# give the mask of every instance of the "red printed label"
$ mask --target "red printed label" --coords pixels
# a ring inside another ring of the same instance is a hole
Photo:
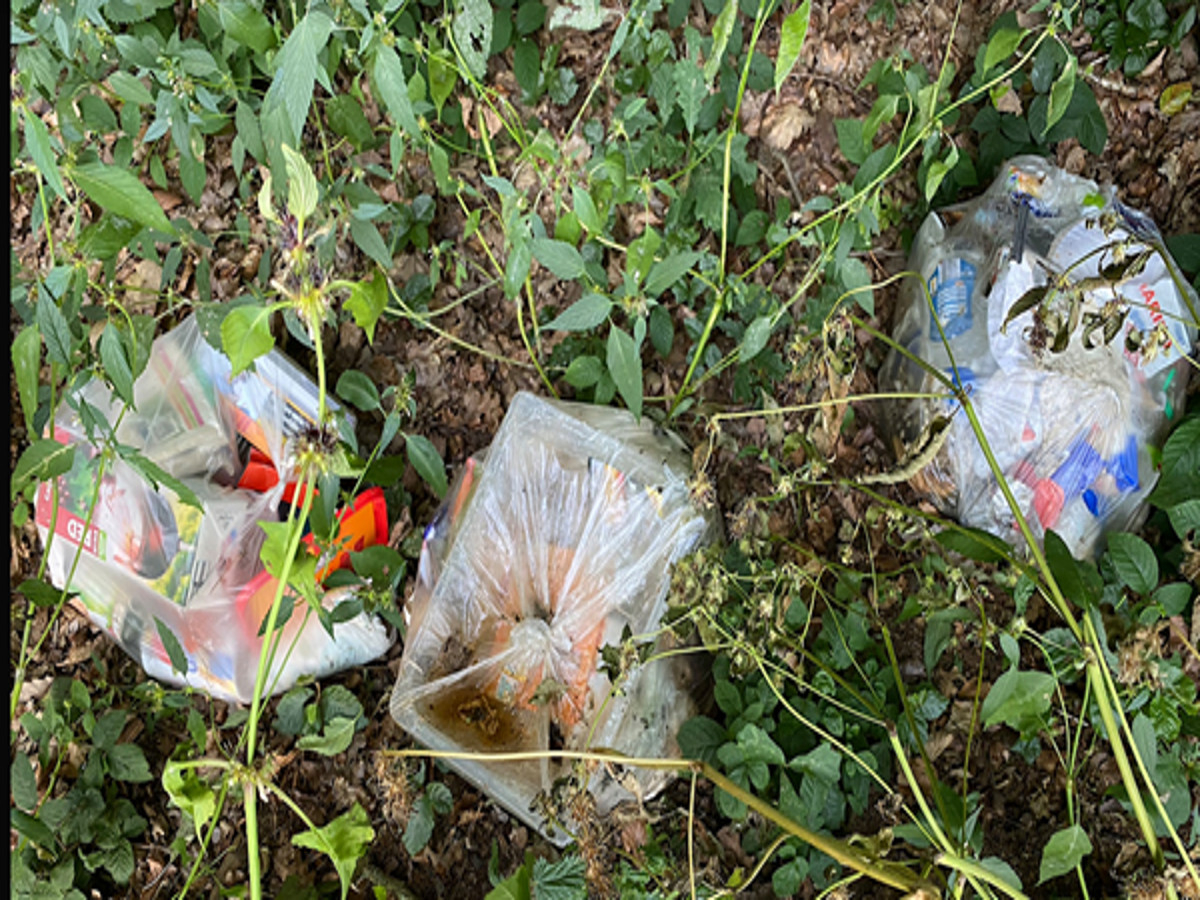
[[[60,506],[55,525],[55,533],[75,545],[79,546],[97,557],[104,558],[104,546],[103,533],[95,525],[87,526],[85,520]],[[38,525],[44,528],[49,528],[53,504],[52,489],[50,483],[44,483],[39,486],[36,508]]]

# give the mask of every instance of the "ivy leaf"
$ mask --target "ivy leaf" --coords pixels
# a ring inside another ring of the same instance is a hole
[[[411,434],[406,436],[406,450],[409,461],[417,472],[434,491],[439,500],[445,497],[448,487],[444,463],[437,450],[429,439],[421,435]]]
[[[366,813],[356,802],[351,810],[322,827],[311,829],[293,836],[292,843],[297,846],[317,850],[330,856],[341,880],[342,900],[347,897],[356,865],[375,835]]]
[[[374,330],[387,305],[388,297],[387,279],[382,270],[376,269],[369,282],[356,282],[351,288],[350,294],[343,306],[353,317],[356,323],[366,334],[369,343],[373,343]]]
[[[811,0],[804,0],[799,7],[786,17],[782,26],[779,47],[775,63],[774,88],[777,93],[795,65],[802,51],[810,21],[811,7]]]
[[[1140,595],[1148,595],[1157,587],[1159,578],[1158,562],[1152,549],[1143,539],[1132,534],[1120,532],[1111,534],[1108,539],[1108,557],[1120,582]]]
[[[565,280],[576,280],[584,274],[585,268],[583,257],[575,247],[563,241],[546,238],[535,238],[532,242],[532,256],[558,278]]]
[[[1083,858],[1092,852],[1093,847],[1087,835],[1079,825],[1072,825],[1055,833],[1044,847],[1039,872],[1039,885],[1051,879],[1070,872],[1078,865]]]
[[[254,361],[274,348],[274,339],[270,330],[271,309],[254,304],[247,304],[231,310],[221,323],[222,348],[231,361],[234,376],[247,369]]]
[[[38,390],[41,350],[41,335],[36,323],[23,327],[13,342],[11,350],[14,377],[16,381],[26,429],[28,433],[33,433],[33,420],[38,406]]]
[[[613,380],[631,412],[640,420],[643,400],[643,375],[640,357],[637,346],[631,335],[613,324],[610,331],[607,346],[607,365]]]
[[[131,171],[97,162],[75,166],[71,171],[71,178],[88,197],[102,208],[124,218],[158,231],[174,235],[176,231],[149,189]]]
[[[612,306],[612,301],[600,294],[588,293],[581,298],[548,323],[542,327],[549,330],[572,331],[587,331],[597,326],[607,319]]]

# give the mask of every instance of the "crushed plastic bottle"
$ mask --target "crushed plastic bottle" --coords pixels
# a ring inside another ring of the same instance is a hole
[[[1150,451],[1164,439],[1187,386],[1198,299],[1171,259],[1152,220],[1119,202],[1112,188],[1068,174],[1037,156],[1012,159],[982,197],[928,215],[914,241],[909,267],[923,276],[905,283],[893,336],[896,342],[967,390],[992,452],[1037,540],[1053,529],[1079,559],[1096,556],[1105,532],[1138,527],[1156,477]],[[952,399],[895,401],[884,424],[898,449],[921,445],[939,419],[950,419],[937,454],[910,481],[943,512],[1021,546],[1019,526],[964,413]],[[879,374],[882,388],[903,392],[945,393],[943,384],[906,356],[893,348]]]
[[[692,507],[687,482],[690,458],[677,438],[645,421],[638,423],[626,411],[544,400],[523,392],[517,395],[487,453],[468,461],[427,530],[415,589],[406,607],[407,639],[391,702],[392,717],[424,746],[443,751],[530,751],[606,749],[637,757],[678,757],[677,730],[696,711],[690,690],[704,675],[698,654],[658,655],[636,667],[615,693],[600,659],[605,646],[619,647],[626,635],[654,636],[665,611],[671,564],[718,535],[716,520]],[[569,815],[555,824],[536,804],[570,768],[570,763],[544,756],[520,762],[491,763],[470,759],[446,759],[451,766],[523,821],[560,843],[568,840]],[[665,773],[634,769],[622,783],[601,767],[589,786],[600,814],[637,793],[646,798],[667,783]],[[659,652],[672,647],[669,632],[657,640]]]
[[[170,684],[194,686],[228,702],[250,701],[263,644],[258,632],[278,586],[258,556],[265,536],[260,524],[279,521],[281,505],[295,499],[285,463],[290,442],[317,419],[317,388],[301,369],[276,350],[258,360],[254,370],[232,377],[229,360],[209,346],[191,317],[154,342],[147,368],[134,384],[135,408],[125,409],[98,380],[66,398],[54,425],[55,440],[76,446],[72,468],[56,482],[39,484],[35,513],[52,583],[60,589],[68,583],[83,610],[153,677]],[[300,600],[283,628],[285,642],[269,675],[276,692],[288,689],[303,675],[320,676],[377,658],[389,648],[394,638],[379,617],[361,614],[335,625],[332,638]],[[338,554],[320,561],[319,577],[348,564],[348,553],[387,540],[387,510],[381,490],[371,487],[339,515]],[[156,486],[139,468],[117,455],[100,467],[101,455],[87,435],[110,426],[120,442],[184,485],[201,504],[197,509],[164,484]],[[186,672],[175,670],[163,633],[184,652]],[[349,596],[349,588],[326,591],[322,603],[330,609]]]

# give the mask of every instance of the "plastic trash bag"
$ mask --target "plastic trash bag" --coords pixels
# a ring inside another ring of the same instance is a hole
[[[1052,528],[1078,558],[1095,557],[1105,532],[1136,528],[1146,516],[1145,501],[1156,479],[1150,448],[1161,444],[1179,408],[1191,368],[1186,358],[1195,340],[1197,299],[1167,252],[1152,220],[1117,201],[1114,190],[1066,173],[1040,157],[1013,158],[981,197],[928,215],[915,239],[908,267],[922,276],[906,281],[894,333],[896,342],[967,389],[992,452],[1037,540]],[[941,511],[1020,546],[1022,542],[1016,521],[963,410],[954,401],[895,401],[889,423],[897,446],[924,447],[913,459],[933,458],[910,479]],[[898,392],[946,392],[920,365],[893,349],[880,372],[880,386]]]
[[[624,635],[653,635],[665,610],[672,563],[717,535],[715,523],[692,507],[687,484],[689,456],[676,437],[620,410],[544,400],[523,392],[516,396],[489,450],[468,462],[426,532],[415,589],[406,607],[407,641],[391,703],[392,716],[419,742],[435,750],[486,752],[607,749],[637,757],[679,757],[675,733],[696,710],[688,689],[700,680],[695,653],[650,660],[636,668],[617,694],[599,664],[603,646],[619,646]],[[545,758],[522,762],[486,763],[465,758],[446,762],[525,822],[558,842],[566,839],[533,805],[571,765]],[[589,784],[600,814],[636,793],[649,797],[669,780],[662,772],[633,771],[629,790],[600,769]],[[662,638],[657,649],[669,649],[670,638]]]
[[[147,368],[134,385],[135,408],[125,409],[98,380],[66,398],[54,426],[54,439],[76,447],[72,469],[57,480],[57,493],[48,481],[39,486],[34,512],[42,542],[48,545],[47,572],[58,589],[68,584],[92,621],[111,635],[153,677],[165,682],[199,688],[222,700],[250,702],[263,643],[259,630],[276,592],[277,581],[265,570],[259,554],[265,535],[260,523],[279,521],[281,504],[294,499],[286,465],[289,442],[317,420],[317,390],[302,370],[276,350],[258,360],[255,369],[231,379],[229,360],[211,348],[191,317],[154,342]],[[298,598],[269,679],[276,692],[288,689],[302,675],[320,676],[371,660],[388,650],[393,638],[379,618],[362,614],[334,626],[334,640]],[[342,552],[320,563],[319,577],[348,564],[348,553],[387,539],[387,515],[381,490],[372,487],[340,514],[338,538]],[[99,450],[89,442],[85,421],[137,453],[132,463],[118,456],[99,467]],[[156,468],[179,480],[201,504],[198,509],[168,487],[151,481]],[[167,642],[175,641],[186,657],[186,674],[174,670]],[[349,596],[346,588],[327,592],[322,599],[327,609]]]

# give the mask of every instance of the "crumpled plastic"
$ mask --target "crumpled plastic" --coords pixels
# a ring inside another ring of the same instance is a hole
[[[259,557],[265,534],[260,524],[279,521],[281,504],[295,499],[287,465],[292,441],[317,420],[317,388],[304,372],[277,350],[259,359],[253,369],[232,378],[229,360],[208,345],[192,316],[154,342],[145,371],[134,384],[135,408],[126,409],[99,380],[66,397],[54,424],[54,438],[76,448],[72,469],[56,481],[39,484],[34,513],[43,545],[48,541],[47,572],[56,588],[68,584],[92,622],[110,634],[149,675],[168,684],[193,686],[225,701],[250,702],[263,646],[259,631],[278,587]],[[372,660],[388,650],[394,636],[377,616],[362,614],[334,625],[332,638],[298,597],[267,681],[274,693],[286,690],[302,676],[318,677]],[[341,513],[339,534],[346,541],[318,567],[321,576],[348,563],[348,553],[387,539],[387,515],[381,490],[373,487]],[[149,462],[134,465],[117,455],[99,469],[100,450],[89,442],[87,423],[99,434],[111,429],[116,440]],[[165,485],[151,480],[155,468],[181,481],[201,503],[198,510]],[[183,650],[187,672],[176,671],[163,632]],[[328,610],[350,595],[350,587],[326,591],[321,601]]]
[[[659,638],[655,656],[635,668],[616,693],[600,661],[602,647],[620,645],[624,636],[654,636],[665,611],[672,563],[720,535],[714,518],[698,511],[689,499],[687,451],[675,436],[621,410],[546,400],[519,392],[487,452],[468,461],[425,533],[416,586],[406,606],[407,639],[391,702],[392,717],[421,744],[438,751],[482,752],[605,749],[636,757],[677,758],[676,732],[696,710],[690,689],[704,676],[698,653],[657,656],[673,646],[668,632]],[[449,765],[522,820],[558,843],[566,840],[571,817],[550,821],[539,804],[572,764],[544,757],[514,763],[447,758]],[[664,773],[635,769],[619,782],[610,770],[598,769],[588,785],[600,814],[634,795],[650,796],[670,779]]]
[[[1151,448],[1161,444],[1179,411],[1191,367],[1187,359],[1195,340],[1197,299],[1168,252],[1150,252],[1140,267],[1128,263],[1163,241],[1151,219],[1119,202],[1113,189],[1067,173],[1039,157],[1023,156],[1009,161],[983,196],[928,215],[915,238],[908,267],[922,276],[905,283],[893,336],[897,343],[966,388],[995,458],[1038,543],[1053,529],[1078,559],[1095,557],[1107,532],[1137,528],[1146,517],[1146,500],[1156,480]],[[909,481],[941,511],[1020,546],[1024,544],[1017,522],[963,410],[952,400],[921,399],[891,403],[888,430],[898,447],[941,447]],[[945,393],[945,388],[920,366],[893,348],[880,372],[880,387],[897,392]],[[1072,311],[1069,296],[1073,290],[1081,300]]]

